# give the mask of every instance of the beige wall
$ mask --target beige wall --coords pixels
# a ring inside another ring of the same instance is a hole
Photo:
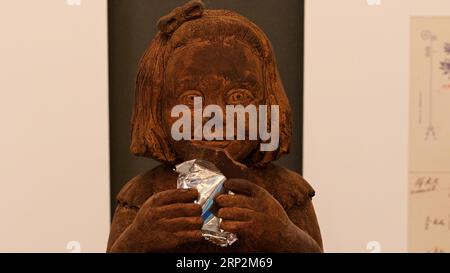
[[[445,0],[381,0],[381,5],[369,6],[366,0],[306,0],[305,15],[305,98],[304,175],[313,185],[317,192],[315,203],[323,234],[326,251],[339,252],[349,251],[368,252],[366,248],[369,242],[376,241],[372,245],[381,247],[382,252],[407,251],[408,128],[409,116],[409,44],[410,16],[450,15],[450,2]]]
[[[83,252],[104,251],[109,227],[108,113],[107,66],[107,0],[81,0],[81,5],[68,6],[65,0],[21,0],[1,1],[0,16],[0,123],[1,127],[0,144],[0,252],[69,252],[66,248],[69,241],[78,241]]]

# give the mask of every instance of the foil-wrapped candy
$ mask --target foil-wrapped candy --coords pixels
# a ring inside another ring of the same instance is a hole
[[[220,224],[222,219],[213,214],[212,210],[214,199],[217,195],[223,191],[223,183],[225,182],[226,178],[217,168],[213,163],[203,160],[195,159],[176,165],[175,171],[179,173],[177,184],[177,188],[184,189],[195,188],[199,193],[199,198],[195,202],[202,206],[202,217],[204,221],[202,228],[203,237],[207,240],[215,244],[225,247],[234,243],[237,239],[237,235],[220,229]]]

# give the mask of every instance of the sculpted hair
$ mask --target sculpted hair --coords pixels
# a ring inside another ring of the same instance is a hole
[[[252,155],[252,159],[245,162],[249,165],[264,165],[278,158],[282,155],[288,153],[292,135],[292,126],[291,109],[282,84],[276,64],[272,47],[268,39],[261,29],[244,17],[232,11],[224,10],[205,10],[202,1],[191,1],[183,6],[175,9],[169,14],[161,18],[158,23],[159,31],[152,41],[141,59],[136,79],[135,94],[135,100],[131,124],[131,151],[134,155],[149,157],[167,163],[176,163],[177,158],[170,145],[169,137],[162,128],[162,105],[161,100],[164,95],[164,68],[167,60],[175,49],[183,46],[193,41],[237,39],[249,45],[257,56],[260,56],[263,62],[265,99],[268,105],[280,105],[280,144],[277,150],[268,152],[255,151]]]

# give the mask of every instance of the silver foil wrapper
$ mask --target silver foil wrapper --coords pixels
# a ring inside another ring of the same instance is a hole
[[[220,229],[220,223],[222,219],[213,214],[212,209],[214,198],[223,191],[223,183],[225,182],[226,178],[215,165],[207,161],[195,159],[176,165],[176,170],[179,174],[177,184],[177,188],[184,189],[195,188],[199,193],[199,199],[195,202],[202,206],[202,217],[204,220],[202,231],[203,237],[207,240],[215,244],[225,247],[234,243],[237,239],[237,235]]]

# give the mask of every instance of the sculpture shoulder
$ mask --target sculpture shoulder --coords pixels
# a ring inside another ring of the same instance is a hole
[[[263,168],[253,169],[249,175],[249,179],[263,187],[279,201],[286,210],[295,205],[302,206],[312,199],[315,194],[314,190],[311,186],[300,174],[280,166],[274,164],[270,164]],[[121,190],[117,196],[118,203],[123,206],[139,208],[149,197],[155,193],[170,189],[176,188],[177,175],[170,166],[164,165],[159,165],[153,169],[137,176],[130,180]]]
[[[309,202],[315,195],[315,191],[311,185],[298,173],[283,167],[273,164],[271,164],[263,169],[262,174],[263,179],[268,182],[264,183],[267,190],[282,204],[285,209],[288,209],[295,205],[298,206],[303,206]]]
[[[140,208],[140,207],[149,197],[155,193],[172,188],[176,187],[176,179],[177,175],[173,171],[171,167],[163,164],[156,167],[131,179],[131,180],[126,183],[119,193],[116,198],[119,204],[123,206],[134,207]]]

